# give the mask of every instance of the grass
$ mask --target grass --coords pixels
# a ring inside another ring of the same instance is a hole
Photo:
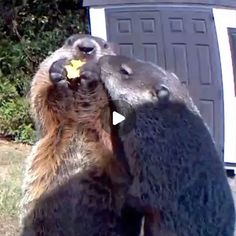
[[[13,217],[17,215],[18,211],[19,204],[19,200],[21,197],[21,193],[22,171],[22,163],[23,159],[22,155],[16,155],[19,153],[7,153],[11,155],[1,156],[0,157],[0,170],[2,169],[0,176],[1,176],[0,181],[0,215],[4,217],[4,216],[8,216]]]
[[[20,201],[21,197],[21,189],[23,173],[23,162],[30,149],[27,147],[15,144],[9,143],[0,143],[0,236],[11,236],[16,235],[18,222],[19,206]]]
[[[21,191],[20,187],[21,181],[21,165],[20,167],[19,164],[14,166],[12,165],[9,171],[9,174],[10,178],[6,178],[5,180],[0,183],[0,214],[3,216],[16,216],[17,212],[18,212],[19,200],[21,196]]]

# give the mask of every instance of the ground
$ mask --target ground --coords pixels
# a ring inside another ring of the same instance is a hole
[[[21,196],[21,188],[23,160],[30,151],[30,146],[22,144],[18,144],[12,143],[6,141],[0,140],[0,236],[13,236],[17,235],[18,221],[17,215],[18,215],[19,200]]]
[[[0,236],[16,236],[18,231],[18,218],[19,200],[21,196],[21,189],[22,173],[23,161],[30,151],[31,147],[29,145],[19,144],[14,143],[6,141],[0,139]],[[236,203],[236,179],[229,179],[230,186],[231,186],[234,198]]]

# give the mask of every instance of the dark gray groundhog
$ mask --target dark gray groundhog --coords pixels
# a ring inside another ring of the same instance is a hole
[[[127,171],[114,155],[118,143],[112,135],[105,132],[101,126],[100,117],[100,112],[104,105],[108,102],[108,98],[101,82],[98,83],[97,73],[86,71],[86,67],[81,68],[80,77],[70,81],[67,80],[64,66],[72,59],[80,59],[97,61],[103,54],[114,54],[108,43],[101,39],[86,35],[72,35],[61,48],[57,50],[41,64],[32,82],[30,98],[33,116],[38,127],[39,139],[33,147],[31,154],[27,157],[23,185],[23,198],[21,202],[21,236],[96,236],[131,235],[129,229],[125,230],[125,225],[122,219],[122,209],[126,187],[131,179]],[[110,115],[108,110],[108,122]],[[126,207],[125,212],[129,212]]]
[[[194,104],[187,90],[173,73],[167,72],[156,65],[122,56],[104,56],[98,61],[101,69],[101,79],[113,100],[122,100],[130,104],[136,110],[136,121],[131,132],[127,134],[121,133],[120,135],[131,172],[134,177],[133,183],[129,190],[129,202],[145,214],[144,235],[167,236],[234,236],[235,210],[231,191],[227,181],[223,166],[208,128],[204,122],[197,108]],[[122,113],[123,107],[116,107]]]

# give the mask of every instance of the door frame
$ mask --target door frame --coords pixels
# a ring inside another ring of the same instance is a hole
[[[225,138],[224,143],[224,161],[227,169],[236,169],[236,99],[234,89],[234,75],[233,71],[231,50],[230,45],[228,31],[228,27],[236,28],[236,10],[220,9],[213,9],[213,14],[215,19],[215,23],[218,41],[219,49],[222,71],[222,76],[224,103],[224,117],[225,121],[224,134]]]
[[[120,12],[135,11],[139,10],[141,11],[145,10],[152,11],[160,11],[166,9],[170,7],[169,5],[160,5],[156,6],[152,5],[139,5],[137,5],[130,7],[126,5],[124,8],[124,6],[100,7],[90,7],[90,14],[91,34],[95,36],[101,37],[106,40],[109,40],[109,35],[108,31],[109,27],[109,21],[106,20],[106,16],[111,12]],[[221,133],[219,147],[222,151],[220,154],[223,157],[224,161],[229,159],[229,149],[225,150],[225,148],[230,146],[228,145],[229,140],[227,137],[229,130],[226,131],[224,128],[225,127],[226,115],[224,110],[225,104],[224,99],[225,101],[224,90],[224,84],[223,80],[226,78],[222,76],[222,71],[221,64],[222,60],[219,52],[220,50],[218,43],[218,34],[216,26],[216,22],[214,22],[214,37],[216,42],[215,47],[214,45],[217,55],[217,63],[219,67],[219,76],[218,81],[221,87],[221,91],[219,95],[221,97],[220,102],[222,114],[220,125],[220,131]],[[173,8],[179,9],[183,11],[185,10],[189,10],[197,12],[211,12],[214,20],[215,14],[214,9],[207,7],[194,7],[190,5],[189,6],[177,5],[172,5]],[[138,7],[142,6],[142,10]],[[236,164],[236,157],[235,162]]]

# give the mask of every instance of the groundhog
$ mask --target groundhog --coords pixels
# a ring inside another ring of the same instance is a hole
[[[75,35],[67,39],[63,47],[57,50],[41,64],[32,82],[31,91],[31,106],[35,121],[38,125],[39,139],[33,147],[31,153],[27,159],[26,164],[23,185],[23,198],[21,202],[21,236],[98,236],[127,235],[122,218],[122,208],[124,204],[125,193],[130,180],[130,176],[124,164],[118,161],[113,153],[122,152],[118,142],[113,136],[102,130],[100,119],[100,111],[108,101],[107,95],[101,82],[98,83],[97,73],[87,70],[85,65],[80,71],[80,76],[77,80],[77,84],[73,84],[67,80],[64,67],[70,59],[90,60],[97,61],[100,56],[113,53],[107,42],[95,37],[83,35]],[[111,121],[109,111],[107,111],[107,120]]]
[[[129,190],[129,203],[140,209],[145,214],[144,235],[177,236],[234,236],[235,210],[231,191],[227,181],[223,166],[208,128],[192,100],[186,87],[180,83],[175,74],[168,72],[153,64],[123,56],[104,56],[99,61],[98,65],[101,70],[101,79],[109,93],[112,100],[122,100],[130,104],[136,112],[136,120],[132,131],[128,134],[123,133],[119,134],[124,145],[124,149],[131,173],[135,177]],[[122,111],[123,107],[117,107],[118,111]]]
[[[65,74],[64,65],[72,59],[77,59],[89,61],[92,60],[97,61],[103,54],[114,54],[113,45],[100,38],[91,36],[90,35],[76,34],[66,39],[63,46],[54,52],[40,64],[39,68],[32,82],[30,92],[30,98],[32,115],[35,120],[35,123],[37,127],[39,137],[43,136],[43,134],[47,133],[60,123],[63,123],[62,119],[67,119],[65,116],[68,112],[69,107],[72,106],[74,98],[71,95],[73,91],[64,88],[63,84],[67,86],[69,85],[65,79]],[[54,82],[58,82],[56,87]]]

